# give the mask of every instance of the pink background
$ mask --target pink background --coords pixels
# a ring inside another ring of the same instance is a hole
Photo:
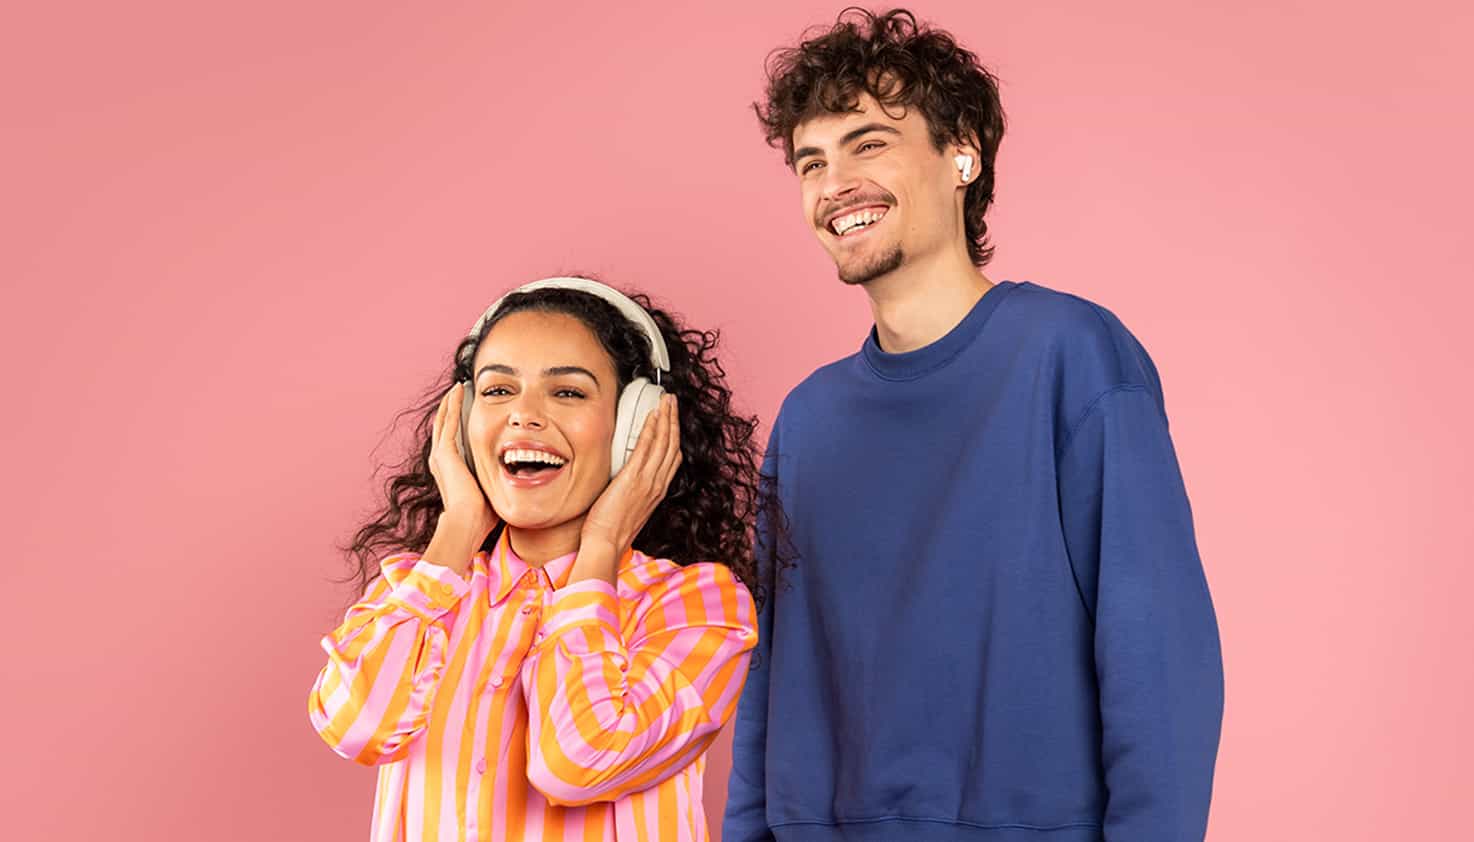
[[[3,718],[7,753],[0,794],[8,840],[355,840],[367,834],[373,774],[332,756],[308,727],[304,701],[344,598],[335,548],[375,499],[370,477],[390,420],[435,376],[460,332],[505,286],[555,272],[583,269],[655,292],[700,325],[722,327],[731,377],[747,407],[770,421],[785,390],[819,364],[853,351],[870,323],[862,293],[842,288],[800,219],[796,186],[750,115],[766,51],[835,13],[840,3],[566,3],[543,12],[497,4],[143,3],[27,4],[0,24],[0,85],[4,85],[3,230],[6,531]],[[1159,361],[1224,639],[1228,697],[1210,840],[1470,839],[1474,611],[1470,611],[1470,305],[1471,12],[1468,3],[1072,4],[958,2],[918,6],[980,53],[1001,74],[1011,125],[1001,153],[993,277],[1034,281],[1099,299],[1131,325]],[[729,755],[725,740],[714,761],[706,803],[719,816]]]

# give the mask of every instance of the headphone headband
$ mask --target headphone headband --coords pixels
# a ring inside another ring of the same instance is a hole
[[[474,324],[468,335],[472,337],[478,336],[485,325],[494,316],[508,296],[543,289],[556,288],[569,289],[594,295],[614,306],[627,318],[638,326],[649,340],[651,351],[650,359],[658,372],[669,372],[670,366],[667,348],[659,329],[652,317],[634,301],[617,290],[603,283],[584,278],[566,277],[552,277],[528,283],[507,293],[495,301]]]

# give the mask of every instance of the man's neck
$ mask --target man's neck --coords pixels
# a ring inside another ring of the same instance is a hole
[[[930,260],[910,260],[894,271],[865,284],[881,349],[888,353],[903,353],[925,347],[944,336],[960,323],[993,284],[967,257],[965,251],[960,254],[947,253]]]

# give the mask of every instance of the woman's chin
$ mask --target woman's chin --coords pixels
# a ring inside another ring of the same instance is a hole
[[[558,477],[554,482],[530,487],[521,487],[508,482],[499,482],[488,496],[499,518],[511,528],[523,531],[537,531],[565,527],[572,521],[581,522],[601,489],[582,489],[574,476]],[[586,504],[580,505],[582,498],[588,498]]]
[[[583,521],[584,512],[570,515],[566,512],[550,511],[542,509],[512,505],[504,509],[498,505],[497,510],[500,519],[511,529],[522,532],[535,532],[566,527],[571,523]]]

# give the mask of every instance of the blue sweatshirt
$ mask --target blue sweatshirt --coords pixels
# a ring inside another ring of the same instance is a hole
[[[1171,443],[1158,374],[1144,349],[1111,313],[1087,301],[1028,283],[1003,282],[990,289],[955,329],[925,348],[900,354],[882,352],[873,331],[859,353],[816,371],[788,395],[773,428],[765,465],[776,478],[794,556],[759,613],[760,646],[737,715],[723,842],[832,842],[1187,842],[1204,836],[1224,700],[1216,619],[1195,542],[1189,503]],[[771,572],[774,524],[762,520],[758,542]]]

